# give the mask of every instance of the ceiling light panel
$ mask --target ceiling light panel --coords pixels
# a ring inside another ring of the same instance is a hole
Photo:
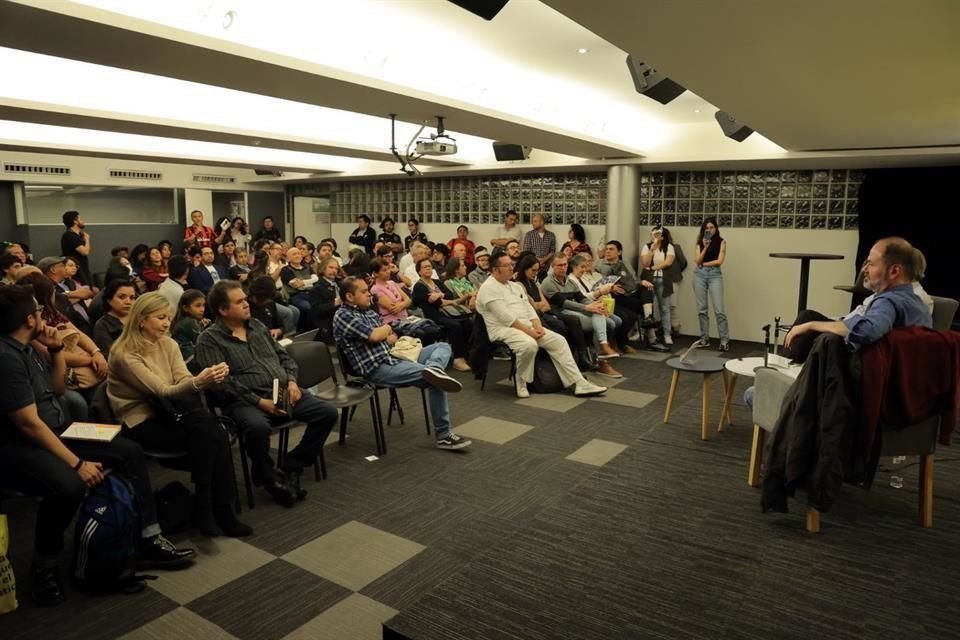
[[[316,0],[309,2],[264,2],[256,0],[204,0],[200,2],[140,0],[80,0],[78,4],[334,68],[366,78],[379,80],[575,133],[645,151],[665,143],[661,126],[667,123],[657,113],[571,77],[549,73],[502,54],[487,34],[477,35],[481,29],[497,29],[496,23],[478,24],[471,28],[462,28],[470,16],[451,3],[429,0]],[[547,25],[564,18],[545,5],[529,3],[509,3],[501,14],[535,10]],[[536,32],[530,32],[530,47],[536,47]],[[583,28],[582,42],[595,37]],[[230,27],[223,28],[228,14]]]
[[[327,155],[257,147],[253,147],[110,132],[0,120],[0,142],[7,144],[47,147],[51,149],[83,149],[172,158],[186,158],[235,163],[254,164],[267,167],[286,167],[309,168],[319,171],[348,171],[364,164],[364,160]]]
[[[5,72],[5,82],[0,85],[0,96],[11,99],[133,116],[139,115],[201,126],[205,125],[262,133],[265,137],[290,138],[334,145],[387,149],[390,143],[390,123],[388,119],[311,105],[202,84],[0,47],[0,66]],[[477,160],[491,155],[491,141],[482,138],[451,132],[457,138],[460,160]],[[417,124],[397,123],[397,140],[406,143],[418,130]]]

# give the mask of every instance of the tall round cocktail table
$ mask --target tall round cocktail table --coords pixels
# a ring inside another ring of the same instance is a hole
[[[801,267],[800,282],[798,298],[798,314],[807,308],[807,303],[809,279],[810,260],[840,260],[844,259],[844,255],[834,254],[808,253],[770,253],[769,256],[774,258],[797,259],[801,261]]]
[[[709,403],[709,382],[712,374],[724,371],[726,359],[713,356],[704,356],[692,354],[687,361],[681,362],[681,357],[675,357],[666,361],[667,366],[673,369],[673,373],[664,418],[664,423],[668,423],[677,386],[681,372],[699,373],[703,376],[702,388],[701,429],[701,439],[706,441],[709,437],[708,415]]]

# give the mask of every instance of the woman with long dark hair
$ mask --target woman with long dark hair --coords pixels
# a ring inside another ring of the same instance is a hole
[[[585,230],[580,224],[575,223],[570,225],[568,233],[568,242],[564,244],[570,246],[570,257],[579,253],[586,253],[592,255],[592,250],[590,246],[586,241]]]
[[[423,311],[424,317],[435,322],[446,330],[447,340],[450,344],[454,358],[452,365],[457,371],[471,371],[470,367],[466,360],[468,338],[472,335],[473,321],[472,315],[464,305],[468,302],[468,296],[457,296],[442,284],[433,279],[433,265],[430,259],[424,257],[415,264],[419,278],[414,284],[411,297],[416,305]],[[453,309],[444,310],[445,306]]]
[[[121,334],[125,323],[136,297],[136,286],[131,280],[113,280],[105,287],[102,297],[105,314],[95,323],[93,337],[96,344],[108,359],[112,345]]]
[[[669,230],[658,225],[651,230],[651,240],[642,246],[641,257],[641,264],[645,270],[649,270],[650,276],[654,285],[654,298],[659,310],[664,343],[668,347],[673,345],[670,306],[670,298],[674,292],[672,282],[667,275],[669,269],[675,261],[676,253]]]
[[[720,340],[719,351],[724,352],[729,351],[729,333],[724,306],[723,278],[721,268],[726,256],[726,241],[722,237],[715,217],[711,216],[705,219],[698,234],[696,242],[694,281],[694,290],[698,307],[700,335],[699,346],[706,347],[710,346],[709,333],[709,317],[708,298],[713,307],[716,318]]]

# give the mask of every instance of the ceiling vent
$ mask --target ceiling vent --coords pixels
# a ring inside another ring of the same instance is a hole
[[[3,162],[3,169],[5,173],[53,176],[71,176],[71,168],[62,166],[54,166],[36,165],[11,162]]]
[[[112,178],[128,180],[138,180],[161,181],[163,178],[162,173],[154,171],[117,169],[109,169],[109,176]]]
[[[205,174],[193,174],[193,181],[197,183],[214,184],[234,184],[238,180],[233,176],[227,175]]]

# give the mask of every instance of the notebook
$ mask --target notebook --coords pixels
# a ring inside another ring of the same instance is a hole
[[[61,434],[61,438],[86,441],[109,442],[113,440],[121,431],[120,425],[114,425],[83,422],[74,422]]]

